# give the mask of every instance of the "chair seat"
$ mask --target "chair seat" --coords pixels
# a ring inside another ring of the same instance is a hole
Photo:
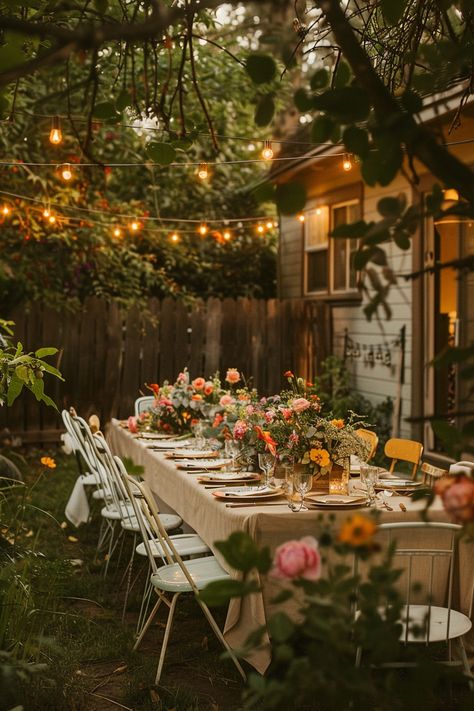
[[[111,499],[112,497],[112,493],[111,495],[110,489],[102,487],[93,492],[92,497],[92,498],[96,500]]]
[[[409,626],[411,629],[414,625],[419,628],[421,632],[419,636],[414,634],[410,629],[407,639],[409,643],[421,643],[425,644],[427,639],[432,643],[444,641],[448,639],[454,639],[465,635],[472,628],[472,623],[470,619],[462,613],[455,610],[451,609],[449,616],[449,635],[448,632],[448,615],[449,611],[447,608],[431,606],[428,637],[428,622],[427,617],[430,608],[426,605],[409,605]],[[407,606],[402,607],[401,622],[403,629],[400,639],[404,641],[405,637]]]
[[[170,537],[173,544],[179,555],[183,556],[203,554],[209,552],[209,548],[197,534],[177,534]],[[154,540],[150,540],[149,543],[152,554],[155,558],[164,558],[163,548],[160,543]],[[147,556],[147,551],[143,542],[136,547],[136,553],[142,556]]]
[[[97,480],[94,474],[84,474],[79,477],[83,485],[88,486],[96,486],[97,484]]]
[[[135,515],[133,507],[131,503],[125,503],[121,502],[119,510],[115,504],[111,504],[102,508],[101,515],[105,518],[111,520],[121,520],[121,524],[124,529],[135,532],[139,532],[139,525]],[[182,525],[182,519],[176,514],[159,514],[160,520],[166,531],[177,529]]]
[[[133,508],[131,504],[126,504],[122,503],[119,510],[115,504],[111,504],[102,508],[101,510],[101,514],[104,518],[113,520],[128,519],[134,519],[136,520]]]
[[[222,568],[214,556],[197,558],[186,561],[185,566],[198,590],[202,590],[209,583],[215,581],[228,579],[230,577],[226,571]],[[192,588],[182,570],[178,564],[164,565],[154,574],[150,578],[152,585],[162,591],[171,592],[191,592]]]

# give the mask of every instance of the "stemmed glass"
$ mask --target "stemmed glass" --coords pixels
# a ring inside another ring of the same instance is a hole
[[[241,453],[241,443],[233,439],[226,439],[225,442],[225,452],[227,456],[231,458],[231,467],[230,471],[238,471],[239,469],[236,462]]]
[[[378,468],[376,467],[365,464],[360,465],[360,476],[362,485],[366,488],[368,497],[367,502],[367,506],[373,506],[376,501],[375,487],[377,483],[378,477]]]
[[[285,467],[285,481],[283,486],[284,494],[287,500],[288,506],[292,512],[297,512],[300,510],[298,504],[295,500],[294,492],[295,493],[293,473],[293,465],[289,465]]]
[[[296,469],[293,473],[293,485],[296,492],[300,494],[301,498],[300,506],[298,510],[308,510],[304,503],[305,495],[311,490],[312,484],[312,471],[310,467],[302,466]]]
[[[270,482],[270,474],[275,464],[275,456],[269,452],[263,453],[258,453],[258,464],[264,475],[263,486],[268,486]]]

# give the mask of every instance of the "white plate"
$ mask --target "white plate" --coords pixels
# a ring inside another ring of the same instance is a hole
[[[172,439],[172,435],[162,433],[150,432],[139,432],[138,436],[140,439],[163,440],[167,440]]]
[[[246,500],[251,499],[255,500],[272,498],[280,496],[284,491],[281,489],[277,489],[267,486],[263,487],[249,486],[243,486],[241,487],[232,487],[232,489],[221,489],[213,491],[212,495],[217,498],[223,500]]]
[[[213,450],[201,450],[189,448],[182,448],[180,449],[176,449],[172,452],[167,455],[171,458],[199,458],[203,459],[212,458],[216,457],[216,452]]]
[[[192,440],[188,439],[189,440],[185,440],[167,439],[169,440],[159,441],[153,442],[153,447],[159,449],[173,449],[184,448],[187,446],[192,444]]]
[[[309,501],[310,499],[311,503],[326,507],[361,507],[365,506],[367,501],[366,497],[356,496],[348,496],[335,494],[335,495],[314,495],[309,494],[304,498]]]
[[[196,469],[200,470],[213,469],[218,469],[230,464],[231,460],[229,459],[219,459],[215,458],[213,459],[184,459],[176,462],[176,466],[180,469]]]
[[[200,483],[228,483],[243,481],[248,481],[252,480],[256,481],[260,479],[260,475],[253,472],[239,472],[235,473],[231,472],[218,472],[214,473],[209,473],[197,478]]]

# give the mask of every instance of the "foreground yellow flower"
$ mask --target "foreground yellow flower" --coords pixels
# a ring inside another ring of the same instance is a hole
[[[339,540],[353,547],[357,547],[370,545],[377,528],[376,523],[369,518],[360,514],[356,514],[345,521],[340,530],[339,535]]]
[[[330,425],[331,424],[337,428],[340,429],[344,427],[344,420],[342,419],[333,419],[330,421]]]
[[[45,456],[40,459],[41,464],[48,468],[53,469],[57,466],[55,461],[53,458]]]
[[[328,451],[324,449],[320,448],[311,448],[309,455],[311,461],[317,464],[322,467],[325,467],[329,465],[330,459]]]

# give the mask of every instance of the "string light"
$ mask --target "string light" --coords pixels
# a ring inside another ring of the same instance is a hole
[[[130,225],[130,230],[133,232],[137,232],[140,228],[140,224],[137,220],[133,220]]]
[[[261,155],[264,160],[268,161],[272,160],[272,159],[274,155],[274,150],[273,152],[271,141],[265,140],[264,145]]]
[[[115,238],[119,238],[122,236],[122,232],[120,228],[117,225],[113,230],[113,235]]]
[[[48,218],[48,221],[51,225],[56,223],[56,217],[54,215],[50,214]]]
[[[199,166],[197,173],[198,178],[203,181],[207,180],[209,177],[209,169],[207,164],[202,162]]]
[[[9,206],[5,204],[2,209],[2,214],[6,217],[10,216],[11,212],[11,210]]]
[[[300,223],[304,223],[305,221],[305,215],[302,213],[298,213],[296,217],[297,217],[297,219]]]
[[[55,145],[59,145],[62,141],[63,137],[60,125],[60,118],[56,116],[52,118],[52,123],[51,130],[49,136],[49,140],[51,144]]]
[[[71,181],[73,177],[73,173],[71,165],[67,163],[62,166],[61,167],[60,171],[62,179],[67,182]]]
[[[276,228],[278,227],[278,221],[274,220],[276,221],[273,221],[273,227]]]
[[[342,167],[344,171],[348,172],[352,169],[353,165],[350,154],[345,153],[343,158]]]
[[[263,234],[265,230],[265,228],[262,224],[258,224],[256,230],[258,234]]]
[[[201,236],[205,236],[207,234],[208,230],[208,228],[206,224],[202,223],[199,227],[198,231]]]
[[[47,219],[48,218],[51,216],[51,212],[49,208],[50,207],[45,207],[42,214],[43,214],[43,217]]]
[[[170,236],[170,238],[171,242],[175,243],[179,242],[179,235],[176,233],[178,232],[173,232]]]
[[[274,225],[273,221],[267,221],[266,223],[266,227],[267,229],[271,229],[275,226]]]
[[[223,238],[225,241],[229,241],[231,238],[231,234],[229,230],[227,230],[223,232]]]

